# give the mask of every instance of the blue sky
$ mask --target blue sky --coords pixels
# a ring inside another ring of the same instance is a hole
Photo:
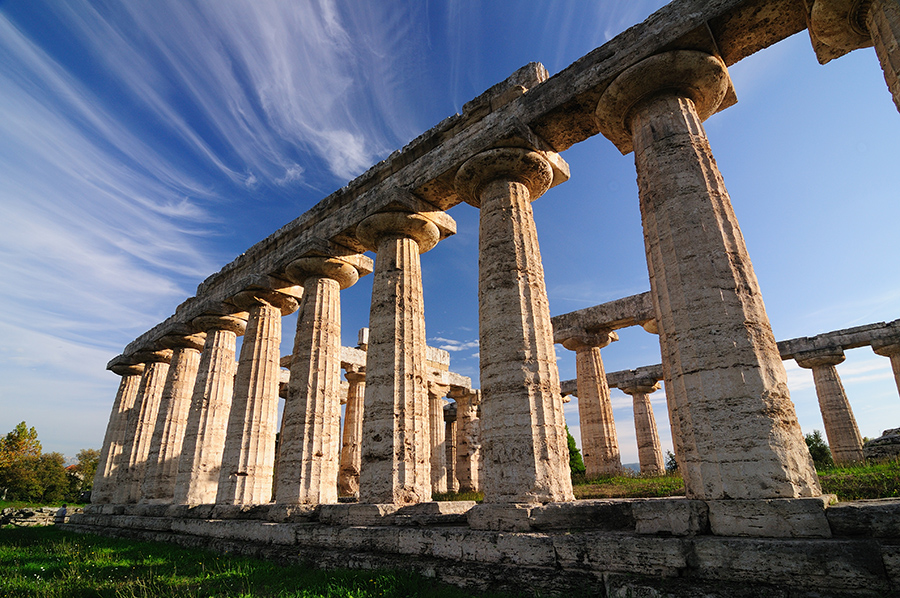
[[[119,379],[104,364],[138,335],[170,315],[206,276],[527,62],[540,61],[553,74],[654,11],[665,2],[522,1],[511,11],[506,3],[466,1],[319,2],[158,0],[154,2],[4,0],[0,10],[0,433],[23,420],[37,428],[44,447],[72,456],[81,448],[99,448]],[[805,31],[730,68],[739,102],[704,124],[744,233],[778,340],[900,318],[897,152],[900,124],[873,50],[862,50],[820,67]],[[649,290],[632,155],[621,156],[607,140],[597,136],[564,152],[573,177],[534,203],[553,315]],[[477,380],[477,210],[462,204],[450,210],[460,231],[423,257],[428,342],[452,351],[452,369]],[[839,369],[863,435],[871,437],[900,424],[900,401],[887,360],[864,348],[851,351]],[[659,363],[658,340],[640,329],[628,329],[602,354],[608,371]],[[810,373],[787,362],[790,387],[803,430],[823,429]],[[342,293],[344,344],[352,345],[368,318],[371,276]],[[624,462],[637,462],[630,397],[613,390],[613,405]],[[671,446],[663,390],[651,397],[664,444]],[[574,378],[574,355],[557,345],[561,378]],[[290,352],[295,316],[284,320],[283,353]],[[579,438],[576,402],[565,406],[570,429]]]

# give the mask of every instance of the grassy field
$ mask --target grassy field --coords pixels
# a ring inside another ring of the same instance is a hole
[[[818,471],[819,478],[824,493],[836,494],[841,501],[881,498],[900,497],[900,459],[882,463],[830,468]]]
[[[414,574],[400,572],[344,571],[323,571],[301,566],[282,567],[268,562],[180,548],[162,544],[135,542],[67,532],[52,526],[44,527],[0,529],[0,598],[318,598],[464,598],[474,595]]]
[[[636,475],[605,476],[590,480],[582,478],[574,479],[573,488],[576,499],[665,497],[670,496],[683,496],[685,491],[682,478],[676,474],[668,474],[660,476],[644,476]]]

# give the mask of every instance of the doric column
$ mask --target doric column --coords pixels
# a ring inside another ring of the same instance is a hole
[[[337,481],[340,441],[340,353],[341,349],[340,290],[348,288],[358,280],[358,272],[352,265],[338,258],[306,257],[292,262],[287,271],[288,278],[304,288],[295,336],[288,394],[284,409],[279,454],[279,465],[275,501],[284,504],[321,504],[337,502]]]
[[[447,468],[445,438],[444,406],[446,402],[444,398],[450,390],[449,386],[429,381],[428,389],[429,411],[429,429],[431,456],[431,483],[432,493],[447,493]]]
[[[890,339],[875,341],[872,342],[872,349],[876,354],[890,358],[892,368],[896,385],[900,393],[900,339]]]
[[[445,428],[444,432],[445,444],[446,484],[448,492],[459,492],[459,483],[456,474],[457,451],[456,440],[457,423],[456,420],[456,403],[444,404],[444,422]]]
[[[357,237],[364,246],[376,252],[369,331],[359,499],[365,503],[389,503],[404,505],[431,500],[431,484],[425,327],[420,255],[434,247],[440,238],[438,227],[425,217],[412,213],[388,212],[372,215],[361,222],[357,229]]]
[[[642,474],[659,475],[665,473],[665,465],[658,431],[649,396],[651,394],[660,388],[659,382],[651,379],[637,380],[627,386],[619,386],[619,389],[633,397],[634,420],[639,456],[640,470]]]
[[[816,390],[826,434],[835,464],[857,463],[864,461],[861,436],[845,391],[835,367],[845,359],[843,350],[837,347],[831,349],[810,351],[796,354],[794,358],[800,367],[812,369]]]
[[[599,129],[625,153],[634,149],[649,275],[660,339],[665,385],[670,403],[673,431],[678,435],[687,497],[703,499],[761,499],[821,495],[820,487],[788,391],[786,375],[764,307],[760,290],[725,186],[700,123],[717,110],[731,84],[721,59],[697,51],[674,51],[652,56],[623,71],[604,92],[597,109]]]
[[[246,313],[221,315],[205,315],[194,319],[192,323],[195,329],[207,333],[192,396],[179,464],[174,497],[174,504],[211,504],[215,502],[225,440],[226,429],[233,395],[234,383],[236,342],[237,336],[243,334],[246,327]]]
[[[201,333],[196,335],[170,336],[163,337],[159,343],[173,350],[172,359],[163,390],[147,462],[147,468],[142,487],[142,502],[156,502],[167,503],[173,500],[178,468],[189,411],[200,360],[200,352],[204,345],[205,335]]]
[[[106,504],[112,501],[117,484],[120,465],[119,461],[125,439],[128,415],[133,407],[137,394],[145,364],[120,364],[111,366],[112,371],[121,377],[119,388],[113,405],[103,443],[91,493],[91,503],[96,504]]]
[[[882,67],[885,79],[896,106],[900,111],[900,0],[815,0],[810,11],[809,27],[812,39],[831,48],[828,52],[816,51],[822,63],[853,50],[874,45],[875,50]]]
[[[280,370],[281,318],[299,309],[295,296],[301,292],[295,288],[290,294],[271,290],[250,290],[241,292],[230,300],[239,308],[247,311],[249,315],[236,372],[234,394],[229,417],[216,498],[217,504],[268,504],[272,498]]]
[[[460,197],[480,210],[479,239],[479,322],[483,449],[485,454],[483,487],[486,503],[541,503],[573,500],[568,460],[568,449],[546,288],[531,203],[545,192],[553,181],[552,166],[542,153],[518,148],[499,148],[483,152],[466,161],[456,174],[456,187]]]
[[[162,393],[172,354],[170,349],[137,353],[132,357],[137,361],[145,364],[133,408],[129,411],[122,451],[119,463],[120,473],[117,477],[113,502],[120,504],[137,502],[140,498],[141,485],[146,471],[146,464]]]
[[[555,340],[568,349],[576,352],[577,390],[579,415],[582,445],[582,454],[586,470],[585,474],[587,478],[595,478],[601,475],[619,473],[622,469],[620,454],[610,397],[610,392],[600,353],[601,348],[619,339],[614,331],[601,331],[591,333],[578,329],[556,331]]]
[[[345,409],[339,472],[338,477],[338,495],[343,496],[358,496],[361,461],[361,447],[365,386],[365,368],[348,366],[345,372],[345,377],[348,382],[347,400]]]
[[[458,482],[458,491],[462,493],[479,491],[482,487],[480,474],[481,470],[481,436],[479,412],[481,401],[481,392],[462,388],[451,388],[450,395],[456,402],[456,475]]]

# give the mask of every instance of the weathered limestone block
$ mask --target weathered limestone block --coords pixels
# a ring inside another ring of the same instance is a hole
[[[778,537],[807,538],[829,538],[832,534],[824,511],[830,502],[836,502],[835,495],[822,495],[817,497],[790,499],[752,500],[717,500],[707,501],[711,534],[722,536]]]
[[[632,502],[632,515],[635,521],[635,532],[639,534],[669,535],[676,536],[691,536],[709,533],[709,525],[708,506],[704,501],[685,499],[660,498],[658,499],[636,500]]]
[[[365,368],[357,366],[348,366],[344,374],[348,382],[347,401],[345,410],[338,478],[338,496],[357,496],[359,492],[359,479],[361,464],[361,446],[365,388]]]
[[[842,464],[854,463],[863,461],[862,439],[845,391],[835,367],[845,359],[843,349],[835,348],[798,353],[794,357],[799,366],[812,370],[819,403],[827,438],[835,463]]]
[[[433,493],[444,493],[448,492],[447,481],[446,441],[445,432],[444,411],[445,397],[450,389],[449,385],[445,385],[429,382],[428,389],[430,446],[431,452],[431,484]]]
[[[825,511],[833,536],[837,537],[841,536],[887,538],[895,538],[900,537],[900,499],[892,498],[884,499],[862,500],[832,505]]]
[[[234,392],[219,475],[216,502],[220,504],[266,504],[272,497],[280,369],[281,318],[297,310],[301,289],[295,287],[290,289],[245,291],[232,298],[232,303],[249,313],[247,326],[237,367]]]
[[[765,310],[760,291],[728,194],[700,122],[716,111],[731,86],[728,74],[720,58],[696,51],[673,51],[648,58],[621,73],[603,93],[596,112],[601,131],[624,151],[634,148],[650,282],[656,311],[673,435],[689,499],[746,499],[811,496],[822,493],[788,392],[786,375]]]
[[[200,351],[203,347],[205,336],[202,334],[164,337],[160,342],[174,352],[162,394],[148,457],[147,470],[143,481],[141,502],[171,502],[174,494],[179,462],[191,399],[200,361]]]
[[[880,437],[867,441],[863,446],[863,455],[866,460],[877,462],[884,461],[896,458],[900,455],[900,427],[883,431]]]
[[[458,481],[458,491],[462,493],[481,491],[481,484],[482,449],[481,440],[481,424],[479,413],[481,402],[481,391],[455,387],[450,389],[449,396],[456,401],[456,477]]]
[[[120,455],[123,449],[127,426],[128,414],[133,407],[139,388],[141,376],[144,370],[144,364],[122,365],[112,367],[114,372],[122,377],[113,406],[100,455],[91,495],[91,501],[95,504],[108,503],[112,501],[118,477],[120,462]]]
[[[872,348],[875,353],[890,358],[895,382],[900,393],[900,339],[888,339],[880,341],[873,341]]]
[[[665,472],[665,464],[657,427],[649,395],[660,388],[659,383],[652,379],[636,380],[628,386],[619,386],[620,390],[632,396],[633,400],[634,420],[639,456],[640,470],[642,474],[659,475]]]
[[[477,154],[462,165],[456,175],[456,190],[465,201],[480,208],[479,241],[479,322],[484,468],[483,488],[486,502],[513,503],[539,503],[573,500],[568,461],[568,450],[546,289],[531,202],[541,196],[552,184],[554,172],[549,159],[557,160],[559,156],[518,148],[499,148]]]
[[[614,331],[606,330],[590,333],[583,329],[555,330],[554,340],[570,350],[576,352],[577,387],[578,405],[582,445],[582,452],[587,478],[595,478],[601,475],[619,473],[622,469],[621,461],[609,390],[600,350],[611,342],[618,340],[618,336]]]
[[[293,261],[286,273],[290,280],[303,285],[304,292],[296,329],[288,394],[283,415],[275,496],[276,504],[320,504],[337,502],[337,476],[340,442],[340,336],[340,290],[348,288],[358,280],[359,273],[353,265],[339,258],[308,257]]]
[[[225,436],[233,395],[237,336],[245,332],[247,313],[201,316],[192,321],[195,329],[207,333],[194,388],[179,463],[173,503],[189,505],[208,504],[215,502],[225,440]]]
[[[172,354],[171,350],[165,349],[157,351],[135,354],[135,360],[144,363],[145,367],[133,407],[129,412],[122,453],[120,455],[120,473],[117,477],[113,503],[134,503],[140,498],[141,486],[146,469],[146,464],[161,397]]]
[[[440,231],[432,221],[418,214],[385,211],[366,218],[357,228],[357,237],[364,246],[376,252],[367,354],[365,400],[364,404],[359,498],[361,502],[405,505],[431,500],[431,448],[429,433],[425,327],[420,255],[434,247],[440,238]]]

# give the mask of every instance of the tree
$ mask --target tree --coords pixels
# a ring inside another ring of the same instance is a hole
[[[65,467],[65,457],[60,453],[54,452],[41,455],[38,460],[36,472],[40,488],[39,495],[30,497],[29,500],[51,503],[61,501],[68,497],[69,485]]]
[[[834,468],[834,463],[830,448],[819,430],[815,430],[811,433],[805,435],[805,440],[816,469],[819,470]]]
[[[32,500],[41,494],[41,484],[37,474],[37,467],[41,452],[41,446],[37,438],[37,433],[34,427],[28,428],[24,421],[16,426],[13,430],[0,440],[0,495],[4,496],[9,500]]]
[[[568,443],[569,457],[570,472],[573,477],[580,475],[584,475],[586,470],[580,451],[577,446],[575,440],[566,426],[566,430]]]
[[[665,460],[665,469],[667,473],[674,473],[678,471],[678,465],[676,457],[672,452],[667,450]]]
[[[66,500],[73,502],[77,502],[80,500],[82,493],[91,491],[94,477],[98,466],[100,452],[96,449],[81,449],[77,455],[78,463],[65,469],[68,480],[68,489]]]

